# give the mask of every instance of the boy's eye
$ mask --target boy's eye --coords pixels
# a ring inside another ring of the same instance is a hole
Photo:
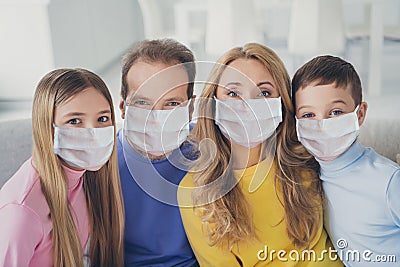
[[[74,125],[81,123],[81,120],[80,120],[76,118],[70,120],[66,123]]]
[[[270,95],[270,92],[266,90],[262,91],[259,93],[259,96],[264,97],[266,97]]]
[[[237,92],[231,91],[229,91],[227,95],[231,97],[237,97],[238,96]]]
[[[330,115],[337,116],[343,113],[341,110],[336,110],[332,111]]]
[[[310,113],[305,113],[307,114],[302,115],[302,118],[310,118],[314,117],[314,114]]]
[[[102,116],[98,118],[98,122],[107,122],[109,119],[109,117],[107,116]]]

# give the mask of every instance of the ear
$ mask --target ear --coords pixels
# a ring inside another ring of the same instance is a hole
[[[359,126],[361,126],[363,123],[365,119],[368,106],[366,102],[361,102],[359,106],[359,108],[357,112]]]
[[[123,99],[121,97],[119,104],[119,108],[121,112],[121,118],[124,119],[125,117],[125,104]]]
[[[192,116],[194,111],[194,107],[196,95],[193,95],[191,99],[190,105],[189,108],[189,121],[193,120],[192,119]]]

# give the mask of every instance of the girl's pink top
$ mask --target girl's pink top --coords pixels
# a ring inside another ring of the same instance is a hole
[[[44,195],[42,191],[38,173],[34,167],[31,158],[26,161],[8,182],[4,185],[0,191],[0,266],[14,267],[34,266],[45,267],[54,265],[52,238],[52,222],[50,216],[50,211]],[[87,242],[89,233],[89,227],[86,200],[83,188],[83,175],[85,171],[76,171],[66,167],[62,167],[68,179],[68,198],[72,215],[77,229],[82,249],[83,250]]]

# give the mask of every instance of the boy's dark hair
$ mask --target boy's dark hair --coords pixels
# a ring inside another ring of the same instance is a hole
[[[295,93],[301,88],[303,88],[315,82],[319,85],[326,85],[334,83],[337,88],[348,88],[351,90],[352,96],[356,106],[360,104],[362,100],[362,90],[360,78],[352,64],[338,57],[327,55],[319,56],[312,59],[297,70],[292,80],[292,101],[295,106]]]
[[[187,90],[187,94],[189,99],[193,96],[194,81],[196,72],[195,63],[194,64],[195,59],[192,51],[182,44],[172,39],[159,39],[155,40],[145,40],[136,44],[124,55],[122,63],[121,95],[124,101],[128,95],[127,74],[133,64],[140,60],[149,63],[153,63],[160,62],[166,64],[179,64],[184,63],[184,66],[188,75],[189,81]]]

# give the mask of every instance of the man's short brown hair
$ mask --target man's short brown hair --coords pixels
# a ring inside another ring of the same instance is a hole
[[[135,45],[124,55],[122,63],[121,97],[126,100],[128,93],[127,74],[134,63],[140,60],[149,63],[156,63],[160,62],[166,64],[183,64],[188,75],[189,81],[187,90],[188,100],[193,96],[195,73],[196,75],[195,59],[191,50],[184,45],[172,39],[158,39],[156,40],[145,40]]]

